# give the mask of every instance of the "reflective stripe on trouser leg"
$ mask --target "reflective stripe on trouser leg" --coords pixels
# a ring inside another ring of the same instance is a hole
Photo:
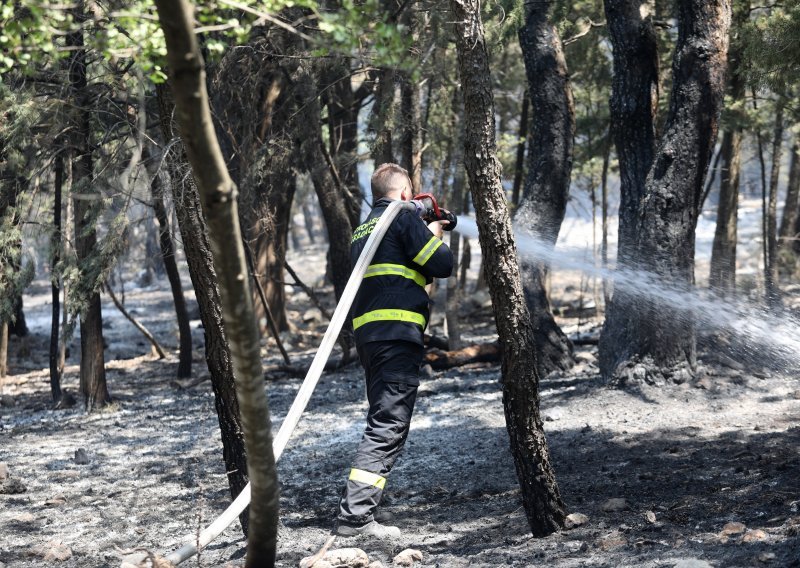
[[[352,469],[340,502],[338,518],[349,523],[359,525],[372,521],[375,508],[380,502],[386,477],[391,470],[407,438],[418,386],[412,384],[382,381],[383,365],[376,369],[365,364],[368,384],[368,395],[370,406],[367,416],[367,424],[352,465]],[[410,344],[415,353],[418,348],[420,361],[423,347]],[[416,353],[410,360],[413,366],[416,359]],[[397,361],[398,357],[394,357],[392,361]],[[364,472],[352,474],[353,471]]]

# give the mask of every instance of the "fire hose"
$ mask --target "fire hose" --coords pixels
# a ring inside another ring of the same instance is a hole
[[[439,208],[434,197],[430,194],[421,194],[410,201],[393,201],[380,217],[368,239],[363,250],[354,267],[321,343],[301,386],[273,442],[273,450],[275,462],[279,460],[311,397],[344,323],[364,275],[391,223],[403,208],[414,212],[427,221],[445,220],[450,222],[444,229],[451,230],[456,224],[456,217],[446,210]],[[227,528],[249,504],[251,496],[251,489],[249,483],[218,518],[198,535],[192,535],[185,545],[164,558],[175,566],[194,556]]]

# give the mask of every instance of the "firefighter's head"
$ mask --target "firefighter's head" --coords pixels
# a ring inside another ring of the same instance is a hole
[[[406,201],[413,197],[412,183],[406,170],[398,165],[393,163],[383,163],[374,172],[371,178],[371,189],[373,197],[373,201],[383,198],[387,198]]]

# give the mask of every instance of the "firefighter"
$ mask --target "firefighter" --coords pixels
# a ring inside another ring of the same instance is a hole
[[[375,516],[388,475],[405,443],[416,398],[423,353],[423,332],[429,319],[429,298],[425,287],[435,278],[447,278],[453,270],[453,254],[441,239],[443,228],[449,221],[435,221],[428,224],[412,211],[403,209],[391,224],[367,270],[351,311],[356,347],[365,372],[368,403],[367,423],[341,497],[335,531],[340,536],[364,535],[379,538],[394,539],[400,536],[399,528],[378,523]],[[395,164],[385,163],[377,168],[371,178],[373,208],[367,220],[354,231],[350,258],[355,265],[375,224],[392,200],[408,200],[412,198],[412,185],[406,170]]]

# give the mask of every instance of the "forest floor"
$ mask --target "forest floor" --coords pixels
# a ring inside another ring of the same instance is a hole
[[[337,539],[333,548],[356,546],[387,568],[399,552],[410,547],[423,553],[416,567],[509,566],[705,567],[800,566],[800,382],[797,377],[702,360],[697,378],[683,384],[620,389],[603,384],[596,369],[596,345],[576,346],[578,364],[570,371],[541,380],[541,408],[560,491],[569,511],[587,516],[584,524],[545,538],[530,537],[505,427],[498,364],[482,363],[432,373],[421,386],[409,441],[387,485],[385,505],[403,531],[402,540],[391,545],[361,539]],[[185,537],[207,525],[230,502],[213,399],[202,355],[202,328],[193,320],[196,383],[175,381],[175,324],[166,281],[126,292],[126,306],[171,349],[168,360],[156,360],[143,338],[104,300],[107,374],[114,405],[87,416],[80,407],[51,411],[48,369],[49,287],[39,280],[25,299],[31,337],[11,340],[10,375],[0,385],[0,462],[6,464],[8,478],[0,481],[0,567],[64,566],[85,568],[119,566],[122,550],[142,547],[164,555],[178,548]],[[278,566],[294,567],[324,544],[332,527],[339,495],[364,423],[363,373],[357,364],[324,375],[278,466],[282,492]],[[285,336],[294,365],[310,363],[325,327],[300,291],[290,295],[291,321],[300,322],[295,332]],[[245,543],[237,522],[187,566],[243,566]],[[465,339],[474,343],[494,340],[491,310],[474,294],[464,313]],[[278,425],[293,400],[301,379],[284,377],[267,383],[272,419]],[[78,388],[77,345],[74,341],[63,383],[74,394]],[[560,319],[566,330],[598,333],[596,320]],[[265,367],[276,368],[281,361],[271,340],[266,345]]]

